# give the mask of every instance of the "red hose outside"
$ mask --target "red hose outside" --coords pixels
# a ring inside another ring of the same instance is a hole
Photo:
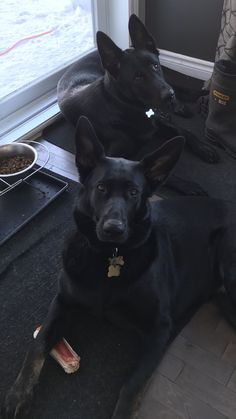
[[[1,52],[0,51],[0,56],[2,56],[6,54],[16,47],[16,46],[25,41],[40,37],[51,33],[54,31],[55,31],[56,28],[52,28],[52,29],[33,35],[28,36],[21,39],[17,41],[12,45],[8,48]]]

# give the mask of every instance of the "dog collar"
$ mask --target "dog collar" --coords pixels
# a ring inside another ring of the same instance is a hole
[[[120,272],[121,268],[124,264],[123,256],[118,256],[118,248],[115,248],[114,250],[111,258],[109,258],[109,263],[107,276],[110,278],[112,277],[116,277],[120,276]]]

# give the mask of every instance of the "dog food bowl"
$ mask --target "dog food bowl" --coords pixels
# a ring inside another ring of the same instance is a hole
[[[33,167],[36,162],[37,158],[37,152],[31,145],[23,143],[13,143],[9,144],[0,146],[0,178],[4,178],[18,176],[26,172]]]

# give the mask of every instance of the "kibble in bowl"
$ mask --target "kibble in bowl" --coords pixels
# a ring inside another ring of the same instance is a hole
[[[9,144],[0,146],[0,177],[8,177],[17,175],[21,175],[33,167],[37,159],[37,151],[33,147],[28,144],[22,143],[13,143]]]

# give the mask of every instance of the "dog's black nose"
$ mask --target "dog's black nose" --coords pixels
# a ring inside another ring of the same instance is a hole
[[[123,234],[125,230],[125,226],[123,222],[119,220],[115,219],[109,219],[105,221],[103,225],[103,232],[107,235],[111,236],[114,235],[116,236],[121,235]]]
[[[169,89],[163,89],[162,93],[161,94],[162,100],[166,102],[172,103],[175,99],[175,94],[173,89],[171,88]]]
[[[175,100],[175,93],[173,89],[171,88],[169,92],[170,100],[172,102],[176,101]]]

